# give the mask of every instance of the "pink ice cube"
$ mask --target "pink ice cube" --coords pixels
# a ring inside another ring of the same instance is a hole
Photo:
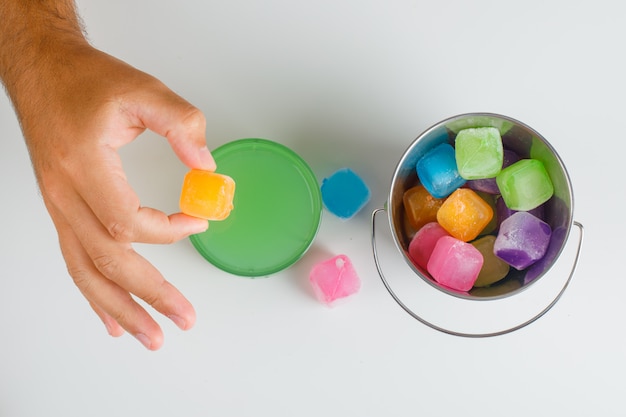
[[[338,255],[330,259],[317,263],[312,269],[310,273],[309,279],[315,294],[318,300],[326,304],[331,304],[336,300],[353,294],[359,291],[360,287],[360,280],[349,258],[345,255]]]
[[[433,278],[439,283],[454,290],[463,291],[469,291],[473,286],[480,272],[484,261],[481,253],[472,245],[450,236],[444,236],[438,240],[428,262],[427,269]]]
[[[438,222],[431,222],[426,224],[421,228],[419,230],[412,239],[408,248],[409,256],[415,264],[425,269],[426,269],[433,250],[439,238],[450,235]]]

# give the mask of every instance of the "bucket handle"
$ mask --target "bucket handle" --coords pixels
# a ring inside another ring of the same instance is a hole
[[[450,335],[469,338],[485,338],[503,335],[520,329],[536,321],[549,311],[559,300],[569,285],[578,265],[583,241],[584,231],[583,225],[577,221],[573,221],[573,225],[579,228],[579,236],[577,249],[573,264],[568,277],[560,291],[556,296],[544,309],[528,320],[513,327],[498,331],[485,333],[470,333],[460,332],[441,327],[421,317],[404,304],[395,293],[387,281],[382,270],[379,260],[376,242],[376,217],[378,213],[385,211],[385,208],[378,208],[372,212],[371,220],[372,226],[371,240],[374,259],[378,273],[386,289],[399,306],[415,319],[434,330]]]

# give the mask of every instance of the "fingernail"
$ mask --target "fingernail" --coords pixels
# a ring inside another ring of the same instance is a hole
[[[205,146],[201,148],[200,147],[199,153],[201,160],[204,165],[204,169],[208,170],[213,171],[216,169],[216,164],[214,159],[211,153],[208,148]]]
[[[107,331],[110,336],[113,336],[113,333],[112,328],[109,322],[105,320],[103,320],[103,322]]]
[[[180,329],[185,330],[188,322],[181,317],[177,315],[170,315],[168,316]]]
[[[151,345],[152,345],[151,341],[145,334],[139,333],[135,335],[136,339],[140,341],[147,349],[151,349]]]
[[[204,232],[208,229],[209,225],[209,221],[199,221],[190,228],[189,233],[191,234],[195,234]]]

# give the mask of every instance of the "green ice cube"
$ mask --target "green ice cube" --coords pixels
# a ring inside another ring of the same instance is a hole
[[[503,199],[507,207],[512,210],[521,211],[526,211],[534,209],[551,198],[554,192],[553,184],[542,162],[535,159],[523,159],[502,170],[496,177],[496,181],[501,193]]]
[[[500,132],[495,127],[481,127],[479,128],[469,128],[460,131],[455,140],[455,155],[459,174],[465,179],[470,180],[490,178],[495,177],[501,170],[503,162],[503,147]]]

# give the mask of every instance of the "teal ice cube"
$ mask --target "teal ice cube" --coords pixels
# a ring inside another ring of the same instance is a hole
[[[470,128],[462,130],[458,133],[455,142],[455,157],[459,173],[464,179],[471,180],[491,178],[495,178],[502,169],[503,161],[503,148],[502,141],[499,130],[493,127],[481,127],[479,128]]]
[[[554,189],[550,177],[541,161],[534,159],[523,159],[503,169],[496,177],[496,181],[501,193],[503,201],[509,209],[519,211],[526,211],[534,209],[544,203],[551,198],[554,193]]]

